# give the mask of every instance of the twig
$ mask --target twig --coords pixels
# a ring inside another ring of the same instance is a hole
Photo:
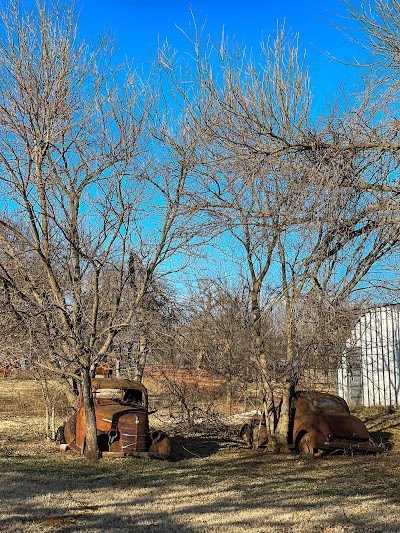
[[[180,445],[183,449],[192,455],[199,458],[203,458],[202,457],[198,455],[193,452],[192,452],[185,447],[186,446]]]

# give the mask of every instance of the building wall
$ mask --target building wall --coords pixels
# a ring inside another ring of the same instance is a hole
[[[337,372],[336,392],[350,402],[367,406],[376,405],[400,405],[400,303],[373,308],[360,317],[346,344],[346,349]]]

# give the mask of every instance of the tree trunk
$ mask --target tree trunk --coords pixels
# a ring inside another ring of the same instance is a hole
[[[83,403],[85,412],[86,428],[86,433],[85,456],[89,459],[94,460],[98,460],[100,455],[99,452],[97,440],[97,433],[95,412],[91,382],[91,377],[90,370],[86,368],[82,370],[82,383]]]
[[[265,350],[262,333],[261,314],[261,310],[259,301],[260,297],[260,282],[253,281],[253,286],[251,292],[252,314],[252,328],[253,340],[260,377],[263,407],[263,413],[265,418],[268,441],[267,449],[274,452],[278,451],[275,435],[276,409],[273,394],[273,388],[271,384],[271,375],[267,363],[267,356]]]
[[[289,434],[290,412],[290,401],[293,389],[291,380],[287,380],[284,384],[282,393],[282,397],[280,414],[275,433],[275,451],[280,452],[289,453],[289,445],[288,440]]]
[[[226,412],[228,416],[232,416],[232,409],[233,383],[230,375],[229,374],[226,384]]]
[[[263,407],[266,425],[266,429],[268,440],[267,449],[275,453],[279,451],[277,445],[275,433],[275,430],[277,422],[277,408],[275,404],[273,390],[265,380],[263,384],[264,390]]]
[[[132,358],[132,378],[137,381],[141,382],[143,378],[144,371],[147,360],[147,356],[149,351],[148,332],[145,313],[143,308],[139,307],[137,311],[137,326],[138,338],[137,349],[135,349]]]
[[[290,406],[291,397],[294,391],[295,385],[295,377],[293,372],[294,350],[294,325],[290,314],[287,320],[286,332],[287,338],[286,369],[286,377],[283,386],[281,408],[280,414],[275,433],[277,451],[289,452],[289,442]]]
[[[141,327],[139,327],[139,340],[138,347],[135,351],[132,358],[132,378],[133,380],[141,382],[143,378],[144,370],[146,362],[148,349],[147,335],[141,331]]]

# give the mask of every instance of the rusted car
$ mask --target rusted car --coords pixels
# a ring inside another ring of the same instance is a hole
[[[148,392],[143,384],[126,379],[106,378],[92,380],[96,419],[98,446],[102,457],[123,457],[128,456],[167,459],[171,459],[171,443],[169,437],[161,431],[149,431]],[[76,411],[57,432],[61,450],[65,451],[69,449],[80,454],[84,455],[86,438],[85,421],[85,414],[82,399],[82,393],[79,394]]]
[[[289,447],[305,454],[321,454],[325,452],[343,451],[352,453],[356,451],[377,453],[385,451],[383,447],[375,444],[363,422],[358,418],[350,414],[346,401],[342,398],[331,394],[313,391],[297,391],[291,400],[289,439]],[[243,426],[240,433],[246,442],[254,447],[266,444],[265,432],[260,431],[257,421],[252,420],[249,424]],[[264,437],[261,444],[259,434]],[[257,437],[252,428],[258,431]]]
[[[383,452],[384,448],[375,444],[363,422],[355,416],[350,414],[349,407],[343,398],[330,394],[312,391],[299,391],[293,397],[291,403],[291,426],[292,446],[298,448],[302,453],[312,454],[318,451],[333,451],[338,450],[372,452]]]

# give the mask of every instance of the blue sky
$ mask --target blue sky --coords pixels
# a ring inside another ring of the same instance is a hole
[[[313,82],[317,92],[329,92],[339,82],[348,83],[354,78],[354,69],[330,61],[325,52],[330,52],[343,59],[350,59],[358,54],[358,50],[347,42],[345,36],[329,23],[342,21],[334,14],[343,14],[344,10],[340,0],[241,0],[113,0],[78,0],[78,5],[81,15],[81,32],[90,39],[95,38],[98,34],[111,29],[117,38],[120,54],[125,55],[139,63],[149,58],[152,50],[156,48],[158,40],[162,41],[166,38],[179,49],[185,46],[184,38],[176,28],[176,24],[186,30],[191,22],[190,6],[200,24],[207,18],[207,32],[217,39],[223,27],[227,35],[235,37],[256,49],[263,35],[265,39],[276,30],[278,22],[300,34],[300,42],[307,51],[307,60],[311,69]]]
[[[299,41],[306,50],[307,63],[310,67],[312,83],[316,99],[323,103],[324,96],[332,93],[339,83],[349,84],[354,82],[356,76],[355,69],[333,61],[327,56],[328,52],[342,59],[350,60],[358,54],[357,48],[349,43],[343,33],[333,27],[334,23],[347,23],[337,16],[345,12],[340,0],[256,0],[115,0],[111,3],[107,0],[77,0],[80,11],[80,27],[82,34],[90,40],[95,38],[101,33],[110,30],[115,34],[121,56],[125,55],[139,64],[152,56],[158,44],[168,38],[169,42],[181,50],[188,44],[176,25],[185,30],[193,23],[190,10],[191,7],[199,26],[207,19],[207,32],[217,41],[223,29],[228,36],[235,36],[239,41],[243,41],[250,47],[257,49],[262,38],[266,39],[275,32],[277,26],[285,23],[286,28],[299,33]],[[222,263],[218,254],[214,249],[213,256],[217,258],[218,269]]]

